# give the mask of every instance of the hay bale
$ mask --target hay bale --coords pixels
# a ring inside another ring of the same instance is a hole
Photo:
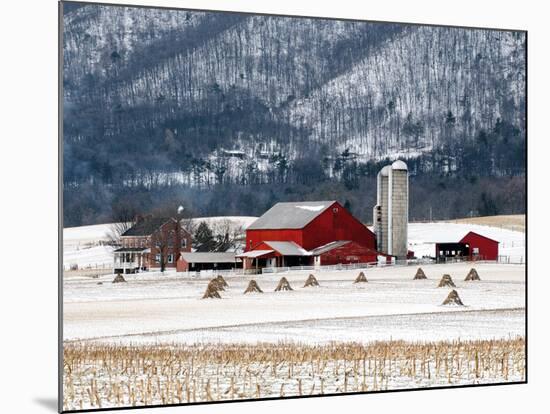
[[[310,274],[306,281],[304,285],[304,287],[317,286],[318,288],[319,284],[317,280],[313,274]]]
[[[291,291],[293,290],[288,281],[286,278],[287,277],[282,277],[277,286],[275,290],[276,291],[283,291],[281,290],[287,291]]]
[[[413,279],[414,280],[420,280],[427,279],[427,278],[422,268],[418,268],[418,269]]]
[[[438,285],[438,287],[456,287],[450,275],[448,274],[444,274],[441,279]]]
[[[251,293],[255,293],[255,292],[259,293],[263,293],[263,292],[255,280],[251,280],[248,285],[248,286],[244,292],[244,294]]]
[[[465,281],[479,281],[481,280],[475,268],[472,268],[467,275],[465,279]]]
[[[113,283],[119,283],[126,282],[125,278],[123,277],[121,273],[118,273],[117,275],[112,282]]]
[[[361,271],[353,283],[355,284],[358,283],[367,283],[368,281],[364,273],[364,272]]]
[[[215,288],[218,291],[225,291],[225,289],[222,283],[218,278],[215,278],[210,281],[210,282]]]
[[[214,279],[209,282],[209,283],[205,292],[202,298],[204,299],[207,298],[214,298],[221,299],[221,297],[219,293],[217,288],[218,284],[215,279]]]
[[[224,288],[229,286],[226,281],[221,274],[216,277],[217,283],[218,281],[218,286],[220,286]],[[224,289],[219,289],[222,290]]]
[[[442,305],[449,305],[464,306],[464,305],[459,296],[456,290],[453,289],[449,294],[445,300],[443,301]]]

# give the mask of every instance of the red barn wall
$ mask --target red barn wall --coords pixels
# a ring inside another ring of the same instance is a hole
[[[302,229],[291,229],[269,230],[257,229],[255,230],[246,230],[247,238],[247,243],[245,251],[248,251],[252,249],[259,250],[270,250],[273,249],[265,245],[265,248],[259,248],[258,245],[264,241],[293,241],[302,247],[303,239]]]
[[[338,240],[347,240],[354,241],[368,248],[376,249],[376,242],[375,235],[364,225],[354,217],[343,207],[338,202],[334,204],[313,220],[304,228],[303,243],[303,247],[308,250]],[[338,212],[333,212],[334,208],[337,208]]]
[[[460,242],[469,244],[470,248],[470,254],[473,255],[473,248],[479,248],[479,255],[482,259],[487,260],[498,260],[498,242],[480,235],[473,232],[469,232],[464,238],[460,240]]]
[[[321,265],[347,264],[350,263],[368,263],[377,262],[378,252],[354,242],[351,242],[343,246],[338,247],[320,255]]]

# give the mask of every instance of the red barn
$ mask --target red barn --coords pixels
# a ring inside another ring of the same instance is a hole
[[[341,263],[351,263],[344,256],[368,258],[376,257],[376,240],[375,235],[340,204],[336,201],[313,201],[311,202],[289,202],[276,204],[247,228],[245,253],[239,256],[245,259],[245,267],[251,267],[253,261],[257,267],[271,266],[283,266],[312,265],[315,256],[314,249],[326,246],[336,241],[345,243],[339,246],[340,253],[334,255],[342,257]],[[345,249],[364,249],[358,254],[346,254]]]
[[[464,243],[468,248],[469,246],[470,257],[474,258],[478,258],[484,260],[498,260],[499,242],[474,232],[471,231],[463,237],[460,241],[460,243]]]
[[[461,257],[466,257],[475,260],[498,260],[499,242],[474,232],[470,230],[459,242],[440,242],[435,244],[435,254],[437,260],[446,260],[450,258]]]

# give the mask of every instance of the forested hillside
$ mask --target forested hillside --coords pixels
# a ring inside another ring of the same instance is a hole
[[[379,168],[390,159],[406,158],[411,170],[411,217],[449,218],[466,215],[524,212],[525,136],[525,34],[512,32],[222,13],[72,4],[64,13],[63,47],[64,69],[64,218],[66,226],[113,220],[122,212],[149,210],[184,202],[194,214],[258,214],[275,201],[337,197],[363,219],[369,221],[375,194],[374,179]]]

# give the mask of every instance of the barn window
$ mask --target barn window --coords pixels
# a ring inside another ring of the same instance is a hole
[[[333,213],[338,213],[338,208],[336,207],[334,208],[333,209]]]
[[[477,255],[478,253],[479,255],[479,249],[478,247],[474,247],[473,250],[473,254]]]

